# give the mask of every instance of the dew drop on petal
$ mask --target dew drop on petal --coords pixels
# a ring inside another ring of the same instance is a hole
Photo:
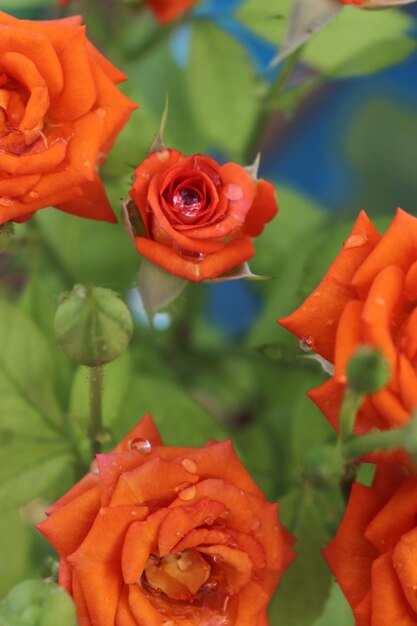
[[[181,500],[186,501],[192,500],[195,497],[196,493],[196,489],[193,485],[179,492],[178,496]]]
[[[213,555],[213,559],[214,563],[218,564],[222,563],[224,559],[223,558],[221,555]]]
[[[181,465],[182,465],[184,469],[190,473],[195,474],[197,473],[198,469],[197,463],[193,460],[189,458],[188,458],[181,460]]]
[[[254,516],[252,524],[252,530],[256,532],[257,531],[261,528],[262,524],[260,519],[256,516]]]
[[[368,240],[368,236],[364,233],[359,233],[352,235],[345,241],[343,245],[344,249],[348,249],[360,247],[364,246],[367,242]]]
[[[93,164],[89,161],[87,160],[83,162],[83,166],[86,168],[90,168],[92,165]]]
[[[214,519],[210,517],[207,517],[204,521],[205,524],[208,525],[212,525],[214,523]]]
[[[131,450],[133,450],[142,454],[148,454],[152,451],[152,446],[149,440],[141,438],[135,438],[130,442],[130,446]]]
[[[243,189],[239,185],[232,183],[230,183],[225,186],[224,191],[225,194],[229,200],[234,201],[238,201],[242,199],[244,195]]]
[[[233,540],[231,540],[227,543],[228,547],[229,547],[233,549],[237,548],[237,542]]]
[[[38,192],[33,190],[33,191],[30,192],[29,195],[31,198],[35,198],[39,197],[39,193]]]
[[[194,217],[199,211],[202,207],[202,201],[200,196],[197,192],[192,189],[185,188],[175,192],[172,198],[172,202],[175,208],[179,210],[184,216],[189,217]]]
[[[1,197],[0,198],[0,205],[3,206],[11,206],[13,202],[11,198]]]
[[[314,341],[312,337],[310,336],[302,336],[298,344],[299,350],[303,352],[308,352],[312,350],[314,346]]]

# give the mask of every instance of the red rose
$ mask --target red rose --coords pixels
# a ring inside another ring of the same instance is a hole
[[[335,538],[324,551],[324,555],[353,610],[357,626],[415,626],[417,622],[417,478],[409,476],[397,467],[380,466],[377,471],[372,487],[354,483],[346,512]]]
[[[46,22],[18,20],[0,11],[0,224],[12,220],[24,218],[41,208],[53,206],[80,216],[108,221],[116,221],[96,169],[102,164],[117,135],[136,106],[114,86],[126,77],[100,54],[87,39],[81,17]]]
[[[346,366],[351,357],[363,343],[380,350],[390,364],[391,375],[388,385],[380,391],[366,396],[356,420],[356,432],[365,432],[374,427],[385,429],[407,423],[411,412],[417,408],[417,372],[416,368],[417,346],[417,219],[399,209],[394,220],[385,235],[381,237],[364,212],[360,214],[350,235],[344,243],[343,248],[319,285],[300,307],[288,317],[278,321],[335,366],[334,377],[308,394],[337,430],[340,406],[346,386]]]
[[[230,441],[209,444],[201,449],[164,447],[151,418],[148,414],[111,453],[98,455],[94,470],[48,510],[49,518],[38,526],[61,556],[59,581],[75,599],[80,626],[267,626],[266,607],[281,576],[294,556],[291,547],[293,539],[279,523],[276,504],[269,504],[237,458]]]
[[[212,158],[199,154],[187,157],[175,150],[161,149],[145,159],[135,170],[135,181],[130,194],[143,220],[145,232],[143,236],[136,236],[136,247],[141,254],[165,270],[183,278],[196,282],[211,278],[216,278],[250,259],[254,254],[252,238],[259,235],[278,210],[273,185],[265,180],[257,181],[241,166],[230,162],[220,167]]]

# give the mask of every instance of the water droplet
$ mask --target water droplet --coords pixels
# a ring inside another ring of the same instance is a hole
[[[347,249],[360,247],[364,246],[367,242],[368,241],[368,237],[366,233],[358,233],[354,235],[352,235],[345,241],[343,245],[344,249]]]
[[[252,526],[252,531],[259,531],[262,525],[260,518],[256,516],[254,516]]]
[[[218,585],[218,582],[216,581],[209,581],[200,589],[205,590],[211,590],[215,589]]]
[[[214,563],[218,564],[222,563],[224,559],[223,558],[221,555],[213,555],[213,559]]]
[[[314,345],[314,341],[312,337],[310,336],[302,336],[298,344],[299,350],[303,352],[308,352],[312,350]]]
[[[99,470],[97,466],[91,469],[91,473],[97,475],[99,474]]]
[[[169,151],[167,150],[161,150],[157,152],[157,157],[160,162],[167,162],[169,159]]]
[[[417,591],[417,584],[415,584],[412,586],[413,590]]]
[[[0,205],[3,206],[11,206],[13,202],[11,198],[1,197],[0,198]]]
[[[238,201],[242,199],[244,195],[243,189],[239,185],[232,183],[230,183],[225,186],[224,191],[225,194],[229,200],[234,201]]]
[[[237,548],[237,542],[233,540],[230,540],[227,544],[230,548],[234,549]]]
[[[212,525],[214,523],[214,519],[210,517],[207,517],[204,521],[205,524],[208,525]]]
[[[197,473],[198,469],[197,463],[193,460],[188,458],[181,460],[181,464],[184,468],[184,469],[190,473],[195,474]]]
[[[33,191],[30,192],[29,195],[31,198],[35,198],[39,197],[39,193],[38,192],[33,190]]]
[[[90,168],[92,165],[92,163],[90,161],[86,160],[83,162],[83,166],[86,168]]]
[[[104,118],[107,116],[107,113],[105,109],[100,107],[96,111],[97,116],[103,119]]]
[[[177,558],[178,559],[177,564],[178,568],[182,571],[189,571],[193,566],[193,561],[187,553],[183,554],[184,553],[178,553]]]
[[[149,454],[152,450],[152,446],[150,442],[146,439],[140,438],[135,438],[130,442],[130,446],[131,450],[134,450],[142,454]]]
[[[181,500],[186,501],[192,500],[195,497],[196,493],[196,489],[193,485],[180,491],[178,495]]]
[[[202,207],[202,200],[201,196],[198,192],[193,189],[189,188],[185,188],[175,192],[172,198],[172,202],[175,208],[179,210],[183,216],[192,218],[196,216]]]
[[[228,509],[226,509],[220,514],[220,518],[226,519],[229,516],[230,512]]]

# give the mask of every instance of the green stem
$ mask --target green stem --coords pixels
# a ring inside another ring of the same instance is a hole
[[[101,452],[101,444],[98,436],[102,429],[102,396],[103,386],[104,366],[89,367],[90,402],[90,420],[89,437],[91,445],[91,449],[93,457],[97,454]]]
[[[300,46],[291,54],[287,58],[284,62],[280,71],[275,81],[265,93],[260,103],[260,109],[246,147],[244,157],[244,162],[251,163],[254,159],[258,151],[260,141],[264,130],[272,112],[267,102],[272,98],[276,99],[284,90],[291,77],[296,66],[301,56],[304,47]]]
[[[339,441],[343,441],[352,435],[355,423],[357,413],[362,403],[364,395],[348,387],[346,391],[340,413],[339,422]]]
[[[346,442],[342,444],[341,449],[343,456],[348,460],[353,460],[372,452],[387,450],[391,450],[408,447],[410,432],[408,427],[405,428],[395,429],[387,431],[380,431],[362,435],[356,435],[349,438]]]

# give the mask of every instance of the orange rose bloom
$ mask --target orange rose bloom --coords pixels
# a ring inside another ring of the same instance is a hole
[[[80,216],[112,222],[116,221],[97,172],[97,167],[102,164],[117,135],[126,122],[135,105],[114,86],[126,77],[103,57],[87,39],[81,17],[45,22],[18,20],[0,11],[0,224],[17,219],[24,219],[39,209],[53,206]]]
[[[136,237],[136,247],[141,254],[163,269],[180,277],[196,282],[211,278],[216,278],[247,261],[255,254],[252,239],[263,231],[264,224],[272,219],[278,211],[273,184],[263,180],[257,181],[241,166],[230,162],[220,167],[212,158],[199,154],[187,157],[175,150],[161,149],[145,159],[135,170],[135,181],[130,194],[141,216],[144,226],[144,234]]]
[[[354,482],[347,509],[335,538],[324,551],[324,555],[353,610],[357,626],[417,626],[417,478],[409,476],[397,467],[379,466],[371,488]]]
[[[350,235],[344,243],[343,248],[319,285],[293,315],[278,321],[335,366],[334,377],[308,394],[336,429],[341,401],[346,385],[346,367],[350,358],[360,345],[365,344],[380,350],[390,364],[391,378],[387,387],[366,397],[357,417],[356,432],[365,432],[374,427],[385,429],[407,423],[411,413],[417,406],[417,219],[399,209],[386,234],[381,237],[364,212],[360,214]]]
[[[240,462],[230,442],[212,443],[201,449],[165,447],[151,418],[148,414],[110,454],[99,454],[91,472],[48,510],[49,517],[38,527],[61,556],[59,581],[73,597],[77,608],[80,626],[268,626],[266,607],[281,576],[293,558],[292,537],[279,523],[276,504],[269,504]]]

